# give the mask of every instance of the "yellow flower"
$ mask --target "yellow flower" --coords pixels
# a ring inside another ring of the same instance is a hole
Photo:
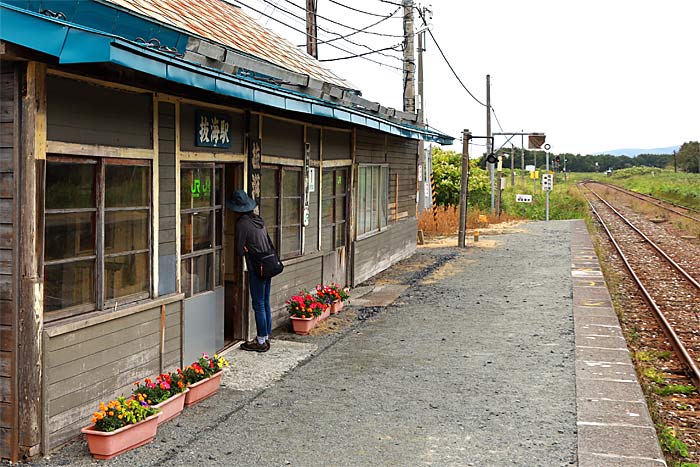
[[[122,413],[121,415],[120,413],[118,416],[118,420],[119,418],[121,420],[123,417]]]

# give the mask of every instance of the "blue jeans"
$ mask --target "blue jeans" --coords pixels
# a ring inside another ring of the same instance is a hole
[[[249,284],[249,289],[252,301],[252,305],[255,313],[255,317],[257,332],[257,336],[262,337],[271,335],[272,320],[270,302],[271,282],[271,278],[260,278],[257,274],[248,272]]]

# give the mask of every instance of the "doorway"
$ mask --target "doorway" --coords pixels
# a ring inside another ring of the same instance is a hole
[[[245,276],[243,270],[242,257],[237,254],[235,244],[236,222],[238,218],[238,214],[224,207],[224,247],[223,251],[224,275],[224,343],[226,348],[236,342],[247,338],[248,320]],[[236,190],[243,189],[244,183],[243,163],[227,163],[224,168],[225,178],[225,199],[229,199]]]

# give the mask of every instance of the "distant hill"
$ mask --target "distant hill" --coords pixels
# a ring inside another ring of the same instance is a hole
[[[678,151],[680,147],[679,145],[676,146],[661,148],[646,149],[632,148],[617,149],[595,153],[595,155],[611,155],[620,156],[625,155],[631,157],[635,157],[641,154],[671,154],[675,151]]]

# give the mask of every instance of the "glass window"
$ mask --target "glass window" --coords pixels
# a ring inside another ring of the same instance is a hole
[[[322,194],[322,233],[321,244],[324,251],[345,246],[346,242],[347,203],[348,199],[347,192],[347,177],[348,169],[344,168],[328,169],[323,171]],[[365,201],[361,198],[358,203],[362,203]],[[362,183],[362,191],[364,188],[364,183]]]
[[[181,213],[181,282],[182,290],[187,297],[210,290],[221,285],[224,265],[222,252],[223,224],[224,211],[223,206],[224,181],[223,166],[214,164],[188,164],[181,167]]]
[[[151,225],[151,171],[149,161],[50,157],[46,164],[44,238],[44,267],[45,311],[51,313],[44,318],[52,320],[82,312],[110,308],[117,304],[129,303],[149,296],[151,287],[150,243]],[[104,198],[103,206],[97,201]]]
[[[301,255],[302,209],[303,198],[302,177],[302,172],[299,168],[285,167],[263,167],[261,171],[262,184],[261,189],[261,205],[260,214],[264,221],[269,234],[282,259]]]
[[[357,235],[361,235],[379,230],[387,226],[388,220],[388,177],[389,175],[388,166],[372,165],[360,165],[358,169],[358,196],[360,200],[358,204]]]

